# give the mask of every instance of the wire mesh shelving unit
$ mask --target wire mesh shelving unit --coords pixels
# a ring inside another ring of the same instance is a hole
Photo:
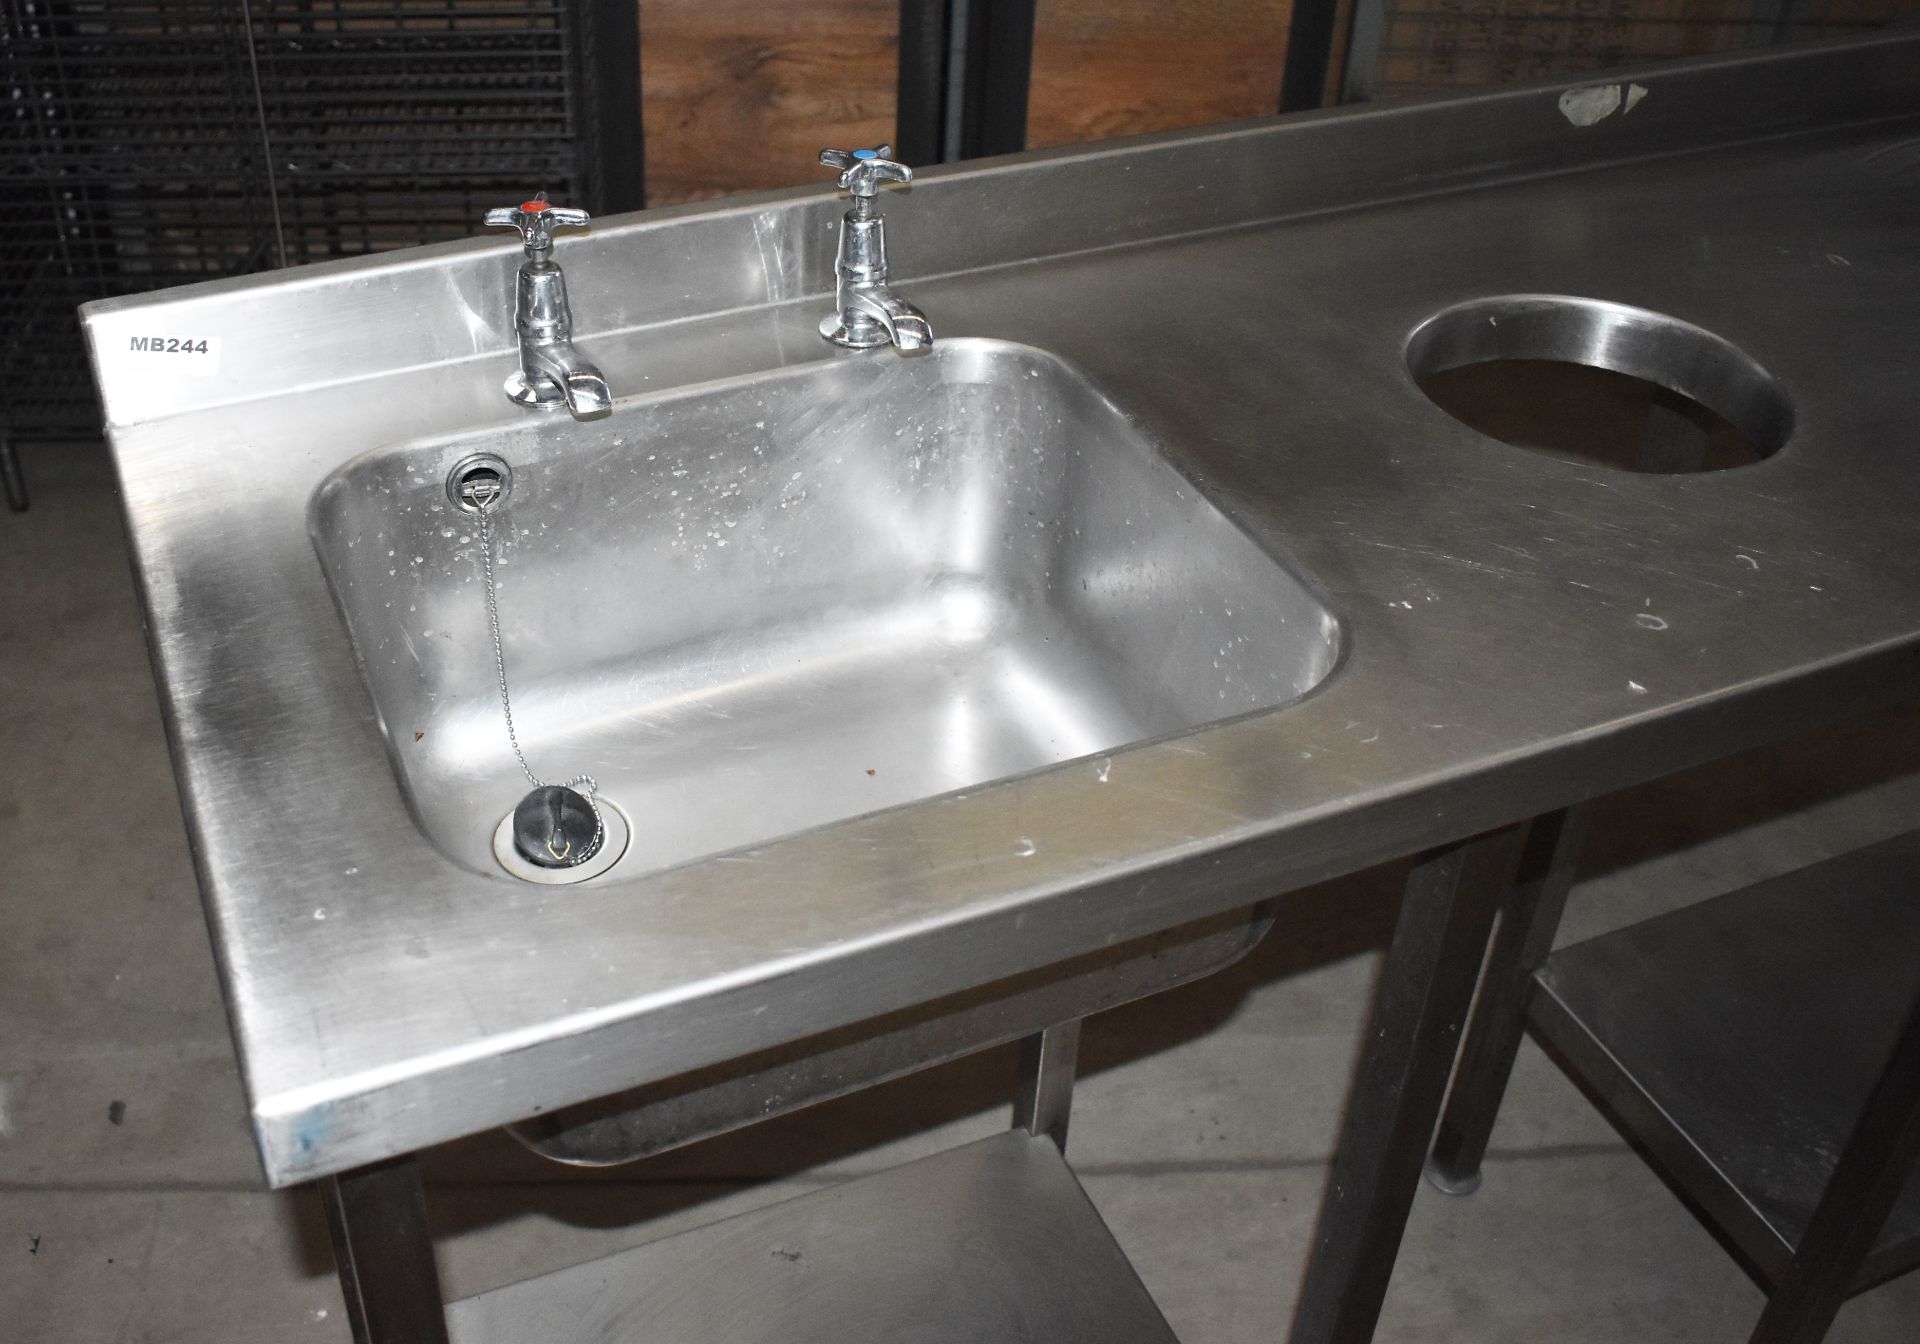
[[[485,208],[542,191],[601,213],[641,206],[637,8],[576,0],[0,0],[0,62],[9,90],[8,133],[0,142],[0,177],[13,215],[0,244],[0,438],[91,435],[99,422],[74,308],[86,300],[470,235]]]

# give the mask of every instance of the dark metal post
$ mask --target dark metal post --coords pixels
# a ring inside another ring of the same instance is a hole
[[[1800,19],[1801,0],[1757,0],[1752,9],[1746,46],[1761,47],[1780,44],[1789,40]]]
[[[1035,16],[1035,0],[964,0],[969,30],[964,69],[964,93],[958,157],[963,159],[1019,152],[1025,150]]]
[[[948,0],[901,0],[895,135],[893,143],[897,160],[912,165],[942,162],[945,119],[947,57],[949,48]]]
[[[949,162],[961,159],[1016,152],[1025,149],[1036,0],[900,0],[900,54],[895,147],[898,158],[909,163]]]
[[[1321,106],[1332,57],[1340,0],[1295,0],[1291,11],[1278,110],[1283,113],[1314,109]]]
[[[29,501],[24,475],[18,455],[14,436],[4,426],[0,426],[0,488],[4,488],[4,494],[9,510],[20,512],[27,509]]]
[[[1841,1304],[1854,1289],[1856,1275],[1920,1160],[1920,999],[1915,1000],[1891,1058],[1875,1087],[1803,1234],[1787,1274],[1774,1288],[1749,1344],[1817,1344],[1826,1334]]]
[[[1517,830],[1496,832],[1425,856],[1410,871],[1349,1100],[1291,1336],[1293,1344],[1362,1344],[1371,1338],[1385,1296],[1420,1174],[1496,909],[1509,886],[1518,857]]]
[[[1529,828],[1517,881],[1502,911],[1459,1065],[1425,1170],[1430,1183],[1449,1194],[1469,1194],[1479,1187],[1481,1165],[1525,1029],[1525,1013],[1534,975],[1549,955],[1575,873],[1587,826],[1588,808],[1583,805],[1537,818]]]
[[[1352,18],[1341,78],[1339,100],[1342,104],[1369,101],[1376,85],[1385,25],[1385,0],[1353,0]]]
[[[1082,1021],[1075,1018],[1023,1039],[1019,1081],[1014,1104],[1014,1128],[1024,1128],[1036,1137],[1044,1135],[1064,1152],[1067,1137]]]
[[[584,165],[588,188],[583,205],[597,215],[642,209],[645,204],[644,139],[642,131],[639,17],[638,5],[603,5],[591,0],[580,0],[573,6],[570,63],[577,91],[577,123],[588,138]]]
[[[424,1193],[417,1164],[410,1155],[323,1179],[321,1185],[335,1257],[355,1344],[448,1344],[444,1310],[426,1215]]]

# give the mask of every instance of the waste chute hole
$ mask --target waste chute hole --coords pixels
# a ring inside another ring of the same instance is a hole
[[[1459,422],[1502,443],[1570,461],[1635,472],[1700,472],[1753,464],[1779,450],[1792,430],[1791,406],[1778,381],[1746,353],[1709,331],[1651,311],[1597,300],[1545,295],[1515,295],[1474,301],[1444,310],[1418,326],[1407,340],[1406,359],[1411,376],[1429,399]]]

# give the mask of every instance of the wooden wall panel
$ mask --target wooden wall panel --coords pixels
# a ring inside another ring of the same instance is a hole
[[[657,205],[826,179],[815,158],[820,147],[876,144],[894,136],[899,0],[640,0],[648,204]],[[1270,114],[1277,108],[1292,0],[1037,0],[1028,144],[1038,148]],[[1574,0],[1394,0],[1378,94],[1467,86],[1560,70],[1577,71],[1647,55],[1715,50],[1744,43],[1759,0],[1578,0],[1578,16],[1597,15],[1591,23],[1570,23]],[[1915,11],[1920,0],[1807,0],[1798,34],[1808,37]],[[1328,94],[1336,92],[1352,0],[1343,0]]]
[[[1776,34],[1779,5],[1768,0],[1573,0],[1391,0],[1375,92],[1380,97],[1451,90],[1548,78],[1570,78],[1648,61],[1681,58],[1768,44]],[[1871,26],[1920,9],[1920,0],[1803,0],[1785,35],[1789,40],[1804,40]]]
[[[806,0],[779,6],[762,0],[641,0],[641,67],[648,205],[661,205],[741,191],[828,180],[816,157],[822,146],[867,146],[892,138],[897,80],[898,0]]]
[[[1284,0],[1037,0],[1032,92],[1029,107],[1029,146],[1037,148],[1271,114],[1277,110],[1291,4]]]

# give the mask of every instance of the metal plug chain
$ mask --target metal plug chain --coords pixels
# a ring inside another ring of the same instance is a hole
[[[493,562],[494,538],[491,510],[500,498],[498,491],[484,488],[471,489],[467,497],[475,504],[478,517],[477,531],[480,539],[485,599],[500,698],[508,740],[525,778],[535,788],[545,787],[545,783],[531,770],[517,737],[505,664]],[[598,852],[604,836],[605,824],[597,800],[597,785],[592,776],[583,774],[566,781],[563,787],[577,789],[582,793],[594,815],[596,827],[592,840],[568,866],[586,862]]]

